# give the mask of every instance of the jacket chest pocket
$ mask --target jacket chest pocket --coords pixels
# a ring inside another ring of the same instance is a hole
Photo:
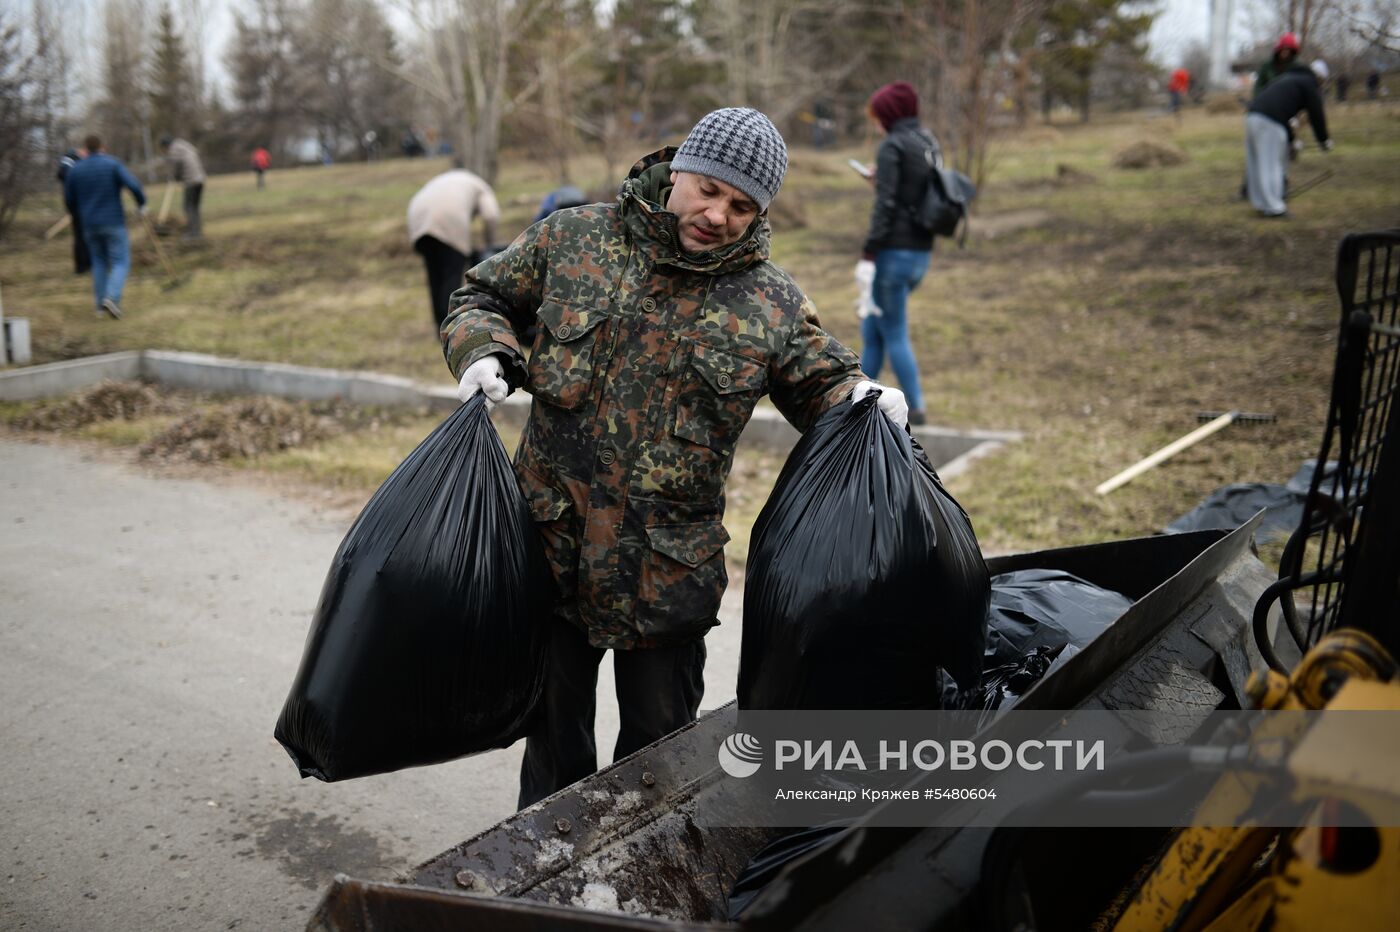
[[[582,308],[547,300],[539,308],[537,315],[540,324],[528,366],[527,390],[536,398],[565,409],[575,409],[588,398],[593,386],[597,367],[605,362],[600,348],[608,330],[604,323],[609,315],[605,309]]]
[[[764,390],[766,377],[765,367],[754,359],[694,341],[681,385],[674,434],[679,437],[724,453],[732,449]]]

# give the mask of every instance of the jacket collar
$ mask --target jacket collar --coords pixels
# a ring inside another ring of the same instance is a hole
[[[682,269],[716,275],[736,272],[768,259],[770,232],[766,212],[755,219],[742,239],[722,249],[698,253],[684,250],[680,245],[677,217],[664,207],[671,190],[670,163],[678,150],[674,147],[666,147],[642,158],[633,167],[620,189],[618,200],[620,212],[636,247],[645,253],[652,263],[671,265]]]
[[[916,132],[921,128],[918,116],[911,116],[902,118],[892,123],[887,131],[890,136],[899,131],[907,130]]]

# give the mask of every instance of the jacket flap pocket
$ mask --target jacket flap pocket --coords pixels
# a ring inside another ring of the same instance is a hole
[[[646,529],[652,549],[689,566],[695,567],[708,560],[722,550],[729,537],[720,520],[695,523],[653,526]]]
[[[697,342],[693,344],[692,365],[718,394],[726,394],[761,390],[764,384],[765,368],[758,362],[740,355]]]
[[[531,483],[524,491],[528,502],[532,519],[537,522],[550,522],[559,519],[570,506],[570,500],[565,493],[548,486]]]
[[[569,342],[579,339],[593,330],[607,315],[606,308],[589,307],[582,308],[560,303],[547,298],[541,305],[537,313],[539,320],[554,338],[561,342]]]

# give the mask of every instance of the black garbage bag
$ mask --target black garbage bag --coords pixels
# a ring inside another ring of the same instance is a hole
[[[552,609],[555,587],[538,537],[503,446],[479,396],[450,415],[392,473],[361,512],[335,555],[313,618],[300,667],[274,731],[302,773],[328,782],[439,762],[510,744],[522,736],[542,688],[546,648],[544,625]]]
[[[1032,648],[1071,645],[1081,649],[1105,630],[1131,606],[1132,601],[1120,593],[1103,588],[1062,570],[1043,568],[1030,568],[997,575],[991,582],[985,668],[1019,663]]]
[[[771,496],[754,525],[748,557],[738,698],[740,709],[939,709],[941,700],[936,668],[945,668],[962,687],[975,687],[982,672],[989,576],[968,516],[944,488],[918,442],[879,411],[875,391],[856,404],[840,403],[821,416],[790,453]]]

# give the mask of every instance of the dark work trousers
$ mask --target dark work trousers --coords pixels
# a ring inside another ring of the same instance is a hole
[[[186,219],[185,237],[198,238],[202,236],[202,224],[200,214],[200,204],[202,197],[203,183],[185,184],[184,189],[183,207]]]
[[[469,259],[457,250],[430,235],[423,235],[414,242],[414,249],[422,255],[426,268],[431,300],[431,309],[435,322],[440,327],[448,312],[449,299],[452,293],[462,286],[464,273]]]
[[[70,230],[74,240],[73,251],[75,274],[86,274],[91,268],[91,262],[80,220],[76,214],[70,214],[71,219]]]
[[[598,770],[594,728],[598,668],[606,649],[590,647],[585,632],[566,622],[552,618],[551,653],[538,718],[528,738],[522,766],[519,808],[524,808]],[[621,727],[612,758],[617,761],[696,719],[704,688],[703,677],[706,649],[702,638],[681,645],[661,648],[614,651],[614,668]]]

